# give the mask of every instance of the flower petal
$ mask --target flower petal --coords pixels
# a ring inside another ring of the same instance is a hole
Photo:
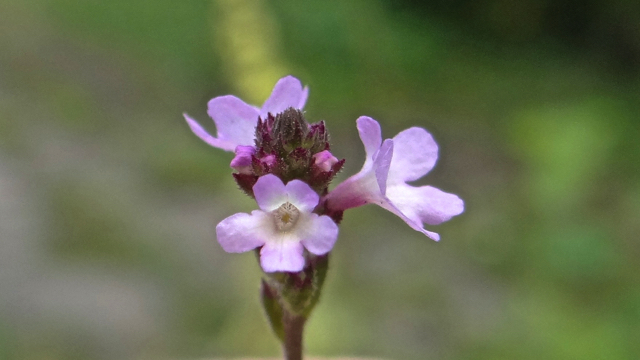
[[[296,108],[299,109],[303,109],[306,103],[308,97],[309,91],[309,90],[308,86],[305,86],[302,91],[298,105]]]
[[[304,219],[300,219],[305,222],[298,225],[298,235],[301,240],[301,242],[308,251],[316,255],[323,255],[327,253],[333,248],[338,236],[338,226],[334,223],[332,219],[327,216],[319,216],[316,214],[311,213]]]
[[[384,200],[379,202],[378,205],[389,211],[393,213],[399,217],[413,229],[417,231],[421,232],[427,236],[435,241],[439,241],[441,237],[437,233],[429,231],[423,228],[420,219],[410,218],[412,217],[408,216],[391,202],[388,198]]]
[[[389,172],[389,183],[395,183],[413,181],[418,179],[430,171],[435,165],[438,155],[438,147],[430,133],[424,129],[417,127],[412,127],[401,132],[394,137],[394,156],[392,160]]]
[[[278,208],[288,200],[287,197],[285,186],[281,180],[276,175],[268,174],[259,178],[253,188],[254,196],[259,207],[264,211],[270,212]]]
[[[288,201],[292,204],[299,210],[302,212],[308,213],[312,211],[318,205],[319,199],[319,195],[307,184],[299,180],[292,180],[285,186],[288,197]]]
[[[238,145],[244,145],[249,146],[254,145],[255,131],[259,114],[255,108],[245,103],[237,97],[229,95],[214,98],[208,102],[208,114],[214,121],[216,125],[218,138],[221,140],[227,141],[234,144],[233,149]]]
[[[269,98],[267,99],[262,107],[260,116],[265,119],[268,113],[275,115],[291,107],[301,109],[305,104],[308,93],[308,89],[303,89],[300,81],[296,78],[292,76],[287,76],[280,79],[276,84]]]
[[[461,214],[464,210],[464,202],[456,195],[444,192],[434,187],[430,186],[415,187],[403,184],[404,185],[392,186],[388,188],[387,196],[393,203],[398,208],[407,216],[412,219],[432,225],[436,225],[449,220],[454,216]]]
[[[251,214],[239,213],[233,215],[221,221],[216,227],[217,240],[225,251],[233,253],[245,252],[261,246],[265,243],[265,239],[273,232],[273,223],[269,214],[255,209]]]
[[[394,152],[394,141],[390,139],[386,139],[383,143],[375,157],[373,164],[373,167],[378,184],[380,193],[383,196],[386,192],[386,188],[387,178],[389,174],[390,166]]]
[[[260,252],[260,260],[262,268],[266,272],[296,272],[300,271],[304,268],[305,260],[303,256],[303,251],[304,249],[301,243],[297,241],[293,241],[284,236],[280,239],[267,242],[262,248]]]
[[[365,162],[362,169],[368,168],[371,164],[374,156],[380,147],[382,142],[381,131],[380,126],[376,120],[366,116],[362,116],[357,119],[357,127],[361,140],[363,143],[365,148],[366,156]]]
[[[185,113],[183,115],[189,126],[194,134],[210,145],[227,151],[233,151],[237,145],[233,142],[224,140],[216,138],[212,136],[205,130],[195,120],[190,117]]]

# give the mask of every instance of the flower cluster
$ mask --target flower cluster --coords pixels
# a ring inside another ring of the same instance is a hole
[[[235,170],[234,177],[240,188],[255,199],[260,210],[232,215],[219,223],[216,229],[218,241],[226,252],[243,252],[260,248],[260,261],[264,272],[298,272],[304,269],[309,257],[326,255],[337,240],[339,223],[345,210],[367,204],[376,204],[398,216],[414,229],[437,241],[440,235],[424,229],[423,224],[436,225],[464,212],[464,203],[459,197],[430,186],[416,187],[406,184],[422,177],[434,167],[438,156],[438,147],[430,134],[422,128],[415,127],[402,131],[392,139],[382,140],[380,125],[374,119],[364,116],[357,119],[357,127],[366,152],[366,158],[362,169],[329,192],[329,184],[345,163],[330,152],[329,136],[324,123],[307,124],[302,111],[309,91],[294,77],[288,76],[277,81],[271,95],[260,109],[230,95],[213,98],[208,105],[208,113],[216,124],[217,137],[210,135],[194,120],[185,114],[185,118],[193,132],[211,146],[236,153],[230,165]]]
[[[236,146],[236,155],[231,163],[231,167],[238,172],[233,174],[238,184],[247,194],[252,195],[252,189],[259,177],[268,174],[274,174],[285,182],[298,179],[306,183],[320,194],[325,195],[330,182],[343,166],[345,160],[339,160],[330,153],[329,137],[323,121],[311,125],[307,123],[302,112],[293,108],[289,108],[276,115],[268,114],[264,121],[259,117],[255,132],[255,147],[245,146]]]

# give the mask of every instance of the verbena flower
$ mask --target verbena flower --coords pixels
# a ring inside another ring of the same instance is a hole
[[[208,102],[208,114],[216,124],[217,132],[217,137],[212,136],[193,119],[186,114],[183,114],[192,131],[205,142],[212,146],[228,151],[235,151],[237,146],[254,146],[255,130],[259,117],[266,119],[269,113],[274,115],[280,113],[289,108],[302,109],[306,102],[308,94],[308,88],[302,86],[300,81],[292,76],[286,76],[277,82],[270,96],[260,108],[247,104],[235,96],[229,95],[214,98]]]
[[[286,185],[275,175],[270,174],[260,177],[253,187],[253,192],[260,210],[254,210],[251,214],[241,213],[230,216],[219,223],[216,228],[217,240],[225,251],[235,253],[248,251],[260,247],[260,262],[264,272],[297,272],[303,270],[305,263],[304,248],[314,255],[324,255],[331,250],[338,236],[338,226],[327,216],[320,216],[312,212],[319,202],[319,195],[305,183],[298,180],[289,181]]]
[[[325,206],[333,212],[337,212],[367,204],[375,204],[397,215],[412,228],[423,233],[432,239],[438,241],[439,234],[423,229],[423,223],[434,225],[447,221],[453,216],[461,214],[465,208],[463,202],[458,196],[444,192],[431,186],[414,187],[406,183],[422,177],[434,167],[438,156],[438,147],[430,134],[422,128],[413,127],[401,132],[392,139],[382,140],[380,126],[377,121],[369,117],[363,116],[357,119],[357,127],[366,152],[366,160],[360,172],[352,176],[340,184],[327,195]]]

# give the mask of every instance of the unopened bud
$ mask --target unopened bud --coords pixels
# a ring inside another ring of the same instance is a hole
[[[243,174],[252,174],[252,157],[256,152],[254,146],[248,146],[238,145],[235,150],[235,156],[231,162],[229,166],[238,172],[236,173]]]
[[[260,159],[260,163],[267,166],[267,167],[272,168],[274,167],[276,163],[276,159],[275,155],[271,154],[265,156]]]
[[[314,166],[322,172],[326,172],[331,171],[333,165],[340,161],[334,156],[333,156],[329,150],[325,150],[318,153],[313,156],[314,160]]]

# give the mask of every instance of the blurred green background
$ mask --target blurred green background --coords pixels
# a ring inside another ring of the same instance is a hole
[[[306,330],[307,353],[326,356],[355,355],[401,359],[640,359],[640,64],[640,3],[634,0],[589,1],[481,0],[432,1],[158,0],[3,0],[0,4],[0,359],[185,359],[215,357],[276,356],[281,352],[264,319],[257,299],[260,271],[253,254],[225,254],[215,240],[215,224],[229,215],[254,209],[254,202],[236,190],[228,165],[232,155],[208,146],[191,133],[181,115],[185,110],[213,131],[205,111],[209,98],[231,93],[260,106],[279,77],[292,73],[311,88],[306,110],[309,121],[326,120],[333,137],[333,153],[348,162],[338,181],[358,171],[365,156],[355,128],[355,118],[365,114],[381,121],[385,138],[415,124],[431,131],[441,148],[438,166],[418,184],[431,184],[465,199],[466,213],[432,229],[443,235],[439,244],[412,230],[392,214],[373,206],[347,211],[323,296]]]

